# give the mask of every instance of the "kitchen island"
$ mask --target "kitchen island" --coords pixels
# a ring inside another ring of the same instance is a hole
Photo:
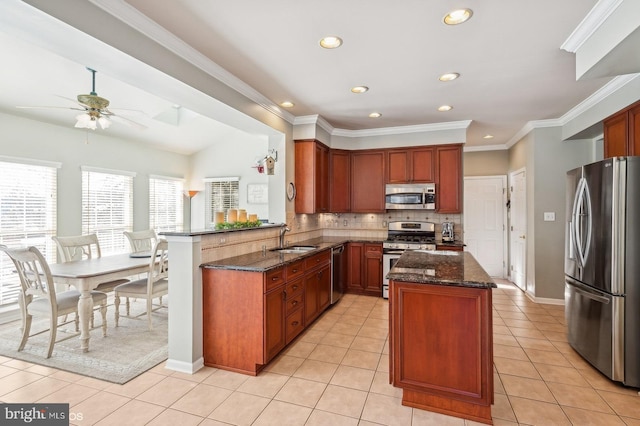
[[[388,275],[390,282],[389,302],[390,340],[390,383],[403,389],[403,405],[409,406],[468,419],[492,425],[491,406],[493,399],[492,304],[492,288],[497,286],[470,253],[450,251],[416,251],[406,251],[398,260]]]

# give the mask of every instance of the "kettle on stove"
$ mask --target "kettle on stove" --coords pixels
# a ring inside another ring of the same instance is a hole
[[[454,240],[454,223],[452,222],[443,222],[442,225],[442,241],[445,242],[453,242]]]

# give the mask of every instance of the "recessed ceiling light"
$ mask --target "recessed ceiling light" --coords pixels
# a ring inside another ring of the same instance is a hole
[[[494,137],[493,135],[489,134],[486,135],[482,138],[486,139],[490,139]]]
[[[341,38],[336,36],[326,36],[320,40],[320,44],[322,48],[328,49],[332,49],[337,48],[341,46],[343,42]]]
[[[383,115],[381,113],[377,112],[373,112],[369,114],[369,117],[372,118],[379,118]]]
[[[290,108],[294,106],[294,105],[295,104],[290,101],[284,101],[279,105],[285,108]]]
[[[449,12],[443,19],[444,23],[448,25],[457,25],[465,22],[472,17],[473,13],[471,9],[459,9]]]
[[[449,111],[453,109],[453,107],[448,105],[443,105],[439,107],[438,106],[438,111],[444,112]]]
[[[461,74],[453,72],[455,73],[446,73],[440,76],[439,79],[441,81],[446,82],[454,80],[460,77],[460,75]]]
[[[356,87],[352,87],[351,90],[354,93],[364,93],[368,91],[370,89],[366,86],[354,86]]]

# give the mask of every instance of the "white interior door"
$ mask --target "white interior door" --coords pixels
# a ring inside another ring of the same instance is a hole
[[[464,241],[466,245],[465,250],[470,252],[491,277],[506,278],[507,274],[506,267],[506,202],[507,198],[506,189],[507,180],[506,176],[486,176],[482,177],[464,177]]]
[[[510,228],[511,264],[510,273],[511,279],[521,290],[526,290],[526,231],[527,227],[526,214],[526,173],[524,168],[510,174],[510,178],[511,182],[510,187],[510,203],[511,207],[510,212],[510,218],[511,224]]]

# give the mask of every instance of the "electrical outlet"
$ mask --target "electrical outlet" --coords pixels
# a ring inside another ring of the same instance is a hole
[[[555,221],[555,212],[544,212],[544,221]]]

